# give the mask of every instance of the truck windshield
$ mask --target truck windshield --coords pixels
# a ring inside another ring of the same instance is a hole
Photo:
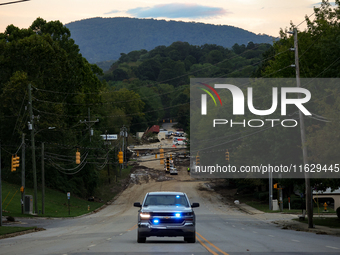
[[[189,207],[188,201],[184,195],[148,195],[148,196],[145,201],[144,206],[154,205],[173,206],[182,206]]]

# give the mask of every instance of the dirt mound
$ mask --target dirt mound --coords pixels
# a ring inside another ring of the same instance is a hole
[[[172,177],[166,176],[165,171],[162,171],[150,168],[141,165],[137,165],[132,168],[130,175],[130,183],[137,184],[147,183],[152,180],[154,180],[158,182],[161,181],[166,181],[174,179]]]

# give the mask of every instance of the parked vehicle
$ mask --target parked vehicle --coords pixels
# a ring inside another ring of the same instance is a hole
[[[186,143],[186,138],[184,137],[174,137],[173,140],[173,144],[176,145],[185,145]]]
[[[178,175],[178,173],[177,168],[173,167],[170,167],[170,175]]]

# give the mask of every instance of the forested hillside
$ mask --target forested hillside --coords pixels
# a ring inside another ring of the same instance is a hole
[[[109,60],[116,60],[120,57],[120,53],[128,53],[131,51],[144,49],[151,50],[160,45],[168,46],[177,41],[187,42],[194,45],[214,44],[229,48],[233,46],[235,43],[247,45],[251,41],[255,43],[273,43],[273,38],[267,35],[258,35],[240,28],[224,25],[213,25],[200,23],[171,21],[148,19],[126,18],[93,18],[84,20],[72,22],[65,25],[70,31],[83,56],[91,63]]]
[[[20,184],[21,172],[10,172],[11,155],[20,154],[23,134],[31,135],[30,122],[34,124],[37,155],[41,155],[41,143],[45,142],[45,169],[46,186],[83,197],[92,195],[96,187],[101,184],[98,180],[106,180],[106,171],[101,171],[107,162],[115,161],[118,149],[122,148],[122,138],[107,152],[100,135],[105,134],[119,134],[123,124],[131,135],[138,131],[143,131],[150,125],[157,124],[165,118],[176,120],[187,129],[189,118],[189,78],[209,76],[250,76],[255,70],[262,58],[262,53],[273,46],[269,44],[255,44],[250,42],[246,45],[235,45],[230,49],[212,44],[193,46],[186,42],[175,42],[168,46],[159,46],[149,51],[145,50],[133,51],[122,55],[112,66],[110,71],[104,75],[96,65],[91,65],[80,53],[78,45],[76,45],[68,28],[58,21],[47,22],[38,17],[28,29],[20,29],[12,25],[8,26],[5,32],[0,34],[0,98],[2,103],[0,107],[0,137],[3,154],[1,163],[3,180]],[[32,152],[31,147],[26,151],[26,186],[33,186]],[[76,165],[75,156],[77,149],[81,154],[81,164]],[[38,163],[37,182],[41,183],[40,163]],[[32,118],[27,109],[32,104]],[[29,91],[33,102],[29,102]],[[26,145],[31,145],[30,141],[26,140]],[[29,84],[32,89],[28,90]]]
[[[163,119],[176,120],[185,131],[189,131],[190,78],[205,77],[258,77],[254,103],[257,109],[268,109],[271,104],[271,85],[261,85],[261,78],[295,78],[294,54],[290,49],[294,46],[293,37],[281,30],[281,38],[275,44],[250,42],[222,46],[217,43],[193,45],[192,43],[174,40],[168,45],[158,44],[150,49],[144,47],[123,53],[105,74],[95,65],[89,63],[73,39],[73,33],[59,21],[48,22],[38,17],[29,28],[23,29],[10,25],[0,36],[0,136],[2,150],[2,178],[6,181],[20,183],[21,172],[10,172],[11,156],[21,152],[23,134],[31,134],[30,123],[34,122],[36,147],[45,142],[46,182],[50,187],[84,197],[92,195],[99,182],[100,175],[106,177],[103,166],[112,161],[116,164],[117,151],[122,147],[122,138],[107,151],[100,134],[119,134],[124,124],[130,134],[144,130],[151,125],[162,123]],[[279,125],[272,128],[256,127],[256,134],[249,126],[226,130],[218,139],[223,141],[230,153],[230,163],[237,166],[241,164],[256,165],[265,162],[276,165],[283,164],[301,164],[301,142],[299,128],[282,129]],[[340,58],[339,43],[340,27],[339,22],[339,7],[332,11],[315,9],[315,20],[307,20],[307,30],[298,32],[301,76],[307,78],[335,78],[339,76]],[[340,103],[338,82],[334,82],[330,88],[305,84],[313,96],[308,108],[314,115],[306,118],[308,155],[311,163],[338,165],[340,139],[338,134]],[[31,148],[28,148],[26,158],[26,185],[32,185]],[[338,187],[339,179],[315,180],[315,188]],[[248,180],[239,179],[249,187],[268,183],[260,179]],[[82,164],[75,165],[75,153],[78,149],[81,153]],[[30,118],[27,108],[29,104],[29,91],[32,96],[32,113],[34,117]],[[285,186],[292,191],[298,181],[286,180]],[[91,47],[93,52],[102,50],[102,43]],[[297,109],[293,109],[286,118],[296,118]],[[243,118],[256,118],[246,113]],[[41,183],[40,173],[38,169],[38,183]],[[230,114],[224,118],[233,118]],[[119,38],[116,34],[112,40]],[[28,90],[30,84],[33,90]]]
[[[131,120],[131,130],[135,131],[142,130],[153,124],[157,124],[161,119],[176,119],[182,127],[188,130],[189,118],[189,90],[190,78],[209,77],[251,77],[256,71],[262,59],[262,54],[273,47],[269,44],[255,44],[251,41],[246,45],[240,45],[236,44],[230,49],[214,44],[207,44],[200,46],[195,46],[185,42],[175,42],[168,46],[159,46],[149,51],[145,50],[133,51],[126,54],[123,53],[117,62],[112,65],[110,70],[101,78],[107,82],[111,90],[127,89],[135,92],[140,95],[142,100],[145,104],[144,110],[145,114]]]

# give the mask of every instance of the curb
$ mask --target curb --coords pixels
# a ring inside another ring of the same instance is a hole
[[[315,225],[314,224],[314,228],[308,228],[308,224],[297,221],[293,220],[275,220],[271,222],[275,224],[276,224],[282,229],[286,229],[298,231],[308,232],[317,234],[322,235],[329,235],[340,236],[340,229],[338,228],[332,228],[323,226]],[[252,207],[245,204],[234,204],[235,207],[244,212],[250,215],[260,214],[264,214],[264,212],[258,210]]]
[[[23,231],[16,232],[8,234],[0,235],[0,240],[2,239],[9,238],[22,235],[31,233],[36,232],[43,231],[46,229],[42,228],[36,228],[32,229]]]
[[[252,207],[248,205],[243,203],[237,204],[234,203],[233,206],[234,206],[239,209],[239,210],[251,215],[259,214],[263,214],[265,213]]]
[[[340,229],[333,229],[328,227],[322,226],[317,225],[316,227],[314,224],[314,228],[308,228],[308,226],[307,224],[296,221],[290,220],[292,221],[273,221],[273,223],[278,225],[282,229],[286,229],[298,231],[308,232],[317,234],[322,235],[329,235],[340,236]]]

